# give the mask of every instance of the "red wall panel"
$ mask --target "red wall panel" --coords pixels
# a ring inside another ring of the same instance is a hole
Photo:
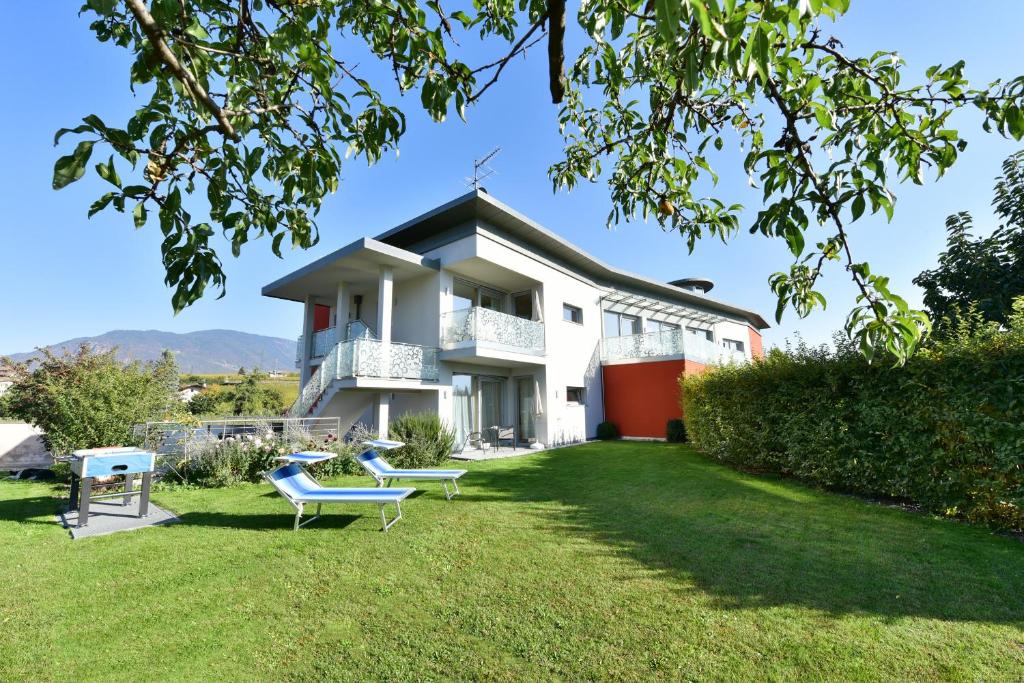
[[[704,370],[702,364],[681,360],[664,361],[610,365],[603,366],[605,419],[616,424],[623,436],[664,438],[666,434],[666,424],[669,419],[681,417],[679,377],[684,371],[688,374]]]
[[[330,307],[325,305],[315,304],[314,313],[314,322],[313,331],[320,331],[330,327]]]
[[[762,358],[764,355],[762,341],[762,335],[757,331],[752,328],[748,328],[749,332],[751,354],[753,358]]]

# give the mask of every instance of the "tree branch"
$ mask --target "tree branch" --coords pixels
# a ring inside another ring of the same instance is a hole
[[[564,66],[564,40],[566,21],[566,13],[565,0],[548,0],[548,21],[549,25],[548,36],[549,85],[553,104],[560,104],[563,100],[567,83]]]
[[[140,27],[149,39],[157,56],[218,121],[220,131],[227,137],[236,141],[241,139],[225,113],[198,82],[195,78],[179,61],[164,39],[163,33],[150,13],[143,0],[125,0],[127,6],[135,18]]]

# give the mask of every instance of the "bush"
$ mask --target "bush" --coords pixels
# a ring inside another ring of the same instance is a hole
[[[748,365],[722,368],[681,379],[690,440],[713,457],[742,468],[784,473],[826,487],[874,497],[885,497],[916,503],[933,512],[987,523],[999,528],[1024,530],[1024,403],[1020,399],[1020,378],[1024,376],[1024,305],[1009,331],[988,330],[973,337],[955,337],[919,351],[904,367],[895,368],[883,361],[869,364],[848,344],[835,350],[800,347],[791,352],[772,351],[764,360]]]
[[[217,393],[212,391],[207,390],[196,394],[190,398],[186,405],[189,412],[193,415],[199,416],[204,415],[211,415],[219,412],[220,399]]]
[[[389,439],[401,441],[407,445],[386,454],[387,459],[397,468],[414,468],[435,467],[450,458],[455,440],[455,430],[444,423],[436,413],[425,412],[402,414],[389,424]]]
[[[178,374],[173,355],[166,351],[161,361],[146,364],[134,363],[124,364],[117,359],[115,350],[99,352],[84,344],[75,352],[58,356],[44,349],[36,367],[31,370],[27,365],[5,362],[6,367],[15,374],[15,382],[8,392],[7,402],[9,413],[42,429],[50,450],[60,456],[76,449],[131,444],[133,425],[151,420],[165,419],[183,408],[177,398]]]
[[[315,440],[307,436],[291,439],[275,435],[269,428],[263,435],[231,437],[220,440],[201,433],[196,434],[188,444],[180,444],[183,454],[174,468],[185,483],[202,487],[221,487],[244,483],[257,483],[262,481],[262,474],[281,464],[274,458],[298,451],[330,451],[337,454],[336,458],[309,466],[310,473],[319,478],[326,478],[363,473],[363,469],[353,458],[364,449],[360,441],[366,440],[365,431],[357,433],[358,441],[340,442],[333,436]]]
[[[687,433],[685,424],[682,419],[676,418],[668,420],[666,428],[666,441],[674,443],[682,443],[687,441]]]
[[[600,440],[614,440],[619,438],[620,434],[617,425],[609,421],[605,421],[598,424],[596,430],[596,437]]]

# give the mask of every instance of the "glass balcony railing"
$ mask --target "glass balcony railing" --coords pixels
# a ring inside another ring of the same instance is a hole
[[[438,381],[438,348],[395,342],[386,342],[366,337],[336,343],[324,357],[323,361],[307,382],[288,414],[295,416],[306,416],[334,380],[356,378],[401,379],[433,381]]]
[[[337,336],[335,327],[331,327],[313,333],[313,344],[311,358],[323,358],[337,342]],[[300,363],[303,352],[304,335],[300,335],[297,340],[296,349],[296,363]]]
[[[606,338],[602,340],[602,360],[606,362],[650,358],[678,356],[704,364],[742,363],[748,361],[745,353],[729,349],[714,342],[682,330],[665,330],[649,333]]]
[[[543,323],[480,307],[473,307],[443,314],[441,322],[442,334],[442,349],[453,349],[465,342],[483,343],[490,348],[534,355],[543,355],[545,350],[545,332]]]

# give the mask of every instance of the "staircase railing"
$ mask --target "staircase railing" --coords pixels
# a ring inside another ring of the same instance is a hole
[[[289,416],[296,417],[306,417],[334,379],[336,375],[341,344],[334,345],[324,358],[320,365],[302,388],[298,397],[288,412]]]
[[[305,417],[321,399],[334,380],[357,377],[380,379],[397,379],[437,381],[439,377],[438,348],[398,342],[385,342],[368,337],[360,337],[335,344],[301,390],[299,395],[289,411],[289,416]]]

